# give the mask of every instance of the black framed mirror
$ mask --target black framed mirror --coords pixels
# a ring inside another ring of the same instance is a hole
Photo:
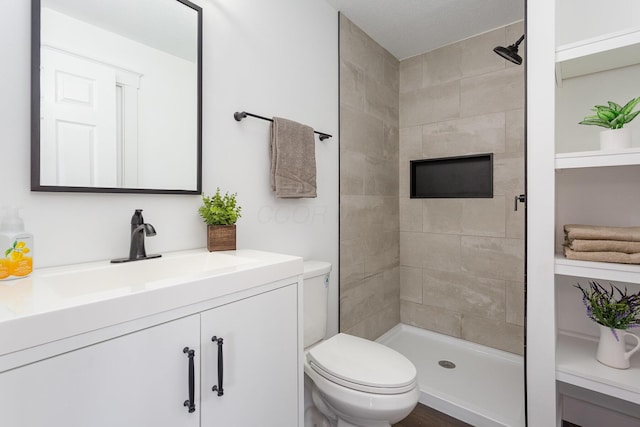
[[[31,191],[184,194],[200,194],[202,190],[202,8],[186,0],[32,0],[32,84]]]

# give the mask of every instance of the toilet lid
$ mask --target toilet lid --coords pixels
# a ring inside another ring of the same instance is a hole
[[[375,393],[388,394],[404,393],[415,387],[417,373],[414,365],[405,357],[394,350],[375,342],[345,334],[340,333],[310,349],[307,354],[307,359],[312,369],[327,379],[343,386],[357,390]]]

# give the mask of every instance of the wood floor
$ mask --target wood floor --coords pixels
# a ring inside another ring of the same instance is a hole
[[[400,422],[392,426],[394,427],[472,427],[472,426],[419,403],[412,413],[406,418]]]

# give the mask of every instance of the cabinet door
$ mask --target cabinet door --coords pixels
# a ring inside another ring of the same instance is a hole
[[[296,426],[298,417],[298,343],[297,320],[297,289],[295,285],[285,287],[239,301],[202,313],[201,319],[202,341],[202,392],[202,426],[247,427],[251,426],[270,427]],[[223,395],[219,396],[211,387],[218,384],[218,344],[212,341],[213,336],[223,339]]]
[[[182,352],[186,346],[195,349],[195,385],[196,403],[199,396],[198,368],[199,360],[199,315],[194,315],[90,346],[0,374],[0,425],[15,427],[116,427],[195,427],[199,425],[199,407],[191,414],[183,404],[188,398],[188,356]]]

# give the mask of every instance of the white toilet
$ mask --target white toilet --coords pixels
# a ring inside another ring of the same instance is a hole
[[[332,264],[319,261],[304,261],[304,317],[305,427],[388,427],[406,417],[417,404],[419,394],[416,368],[408,359],[399,353],[378,343],[341,333],[325,340],[327,319],[329,274]]]

